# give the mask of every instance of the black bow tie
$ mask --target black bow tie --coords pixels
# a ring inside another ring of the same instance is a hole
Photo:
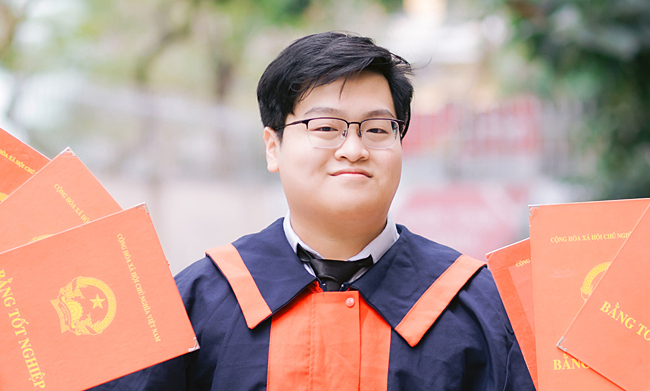
[[[369,267],[373,265],[372,256],[363,259],[352,261],[346,261],[322,259],[318,259],[298,245],[297,249],[297,253],[301,261],[310,264],[316,275],[325,284],[327,291],[338,291],[343,283],[348,281],[361,269],[365,267]]]

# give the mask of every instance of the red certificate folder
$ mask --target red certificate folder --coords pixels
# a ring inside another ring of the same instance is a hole
[[[141,205],[106,217],[0,254],[0,295],[4,314],[0,319],[0,386],[4,391],[38,390],[65,391],[85,389],[197,349],[195,336],[145,205]]]
[[[76,226],[121,210],[119,205],[72,151],[65,150],[16,190],[0,205],[0,252]]]
[[[533,206],[530,212],[530,231],[536,342],[538,381],[540,391],[587,390],[619,390],[620,388],[581,362],[558,349],[556,345],[584,303],[633,228],[650,203],[649,199],[629,200]]]
[[[0,202],[4,201],[3,200],[36,172],[42,168],[50,160],[26,144],[16,138],[1,128],[0,129]]]
[[[558,346],[622,388],[629,391],[650,391],[650,306],[648,302],[650,295],[650,253],[648,247],[650,236],[650,212],[646,211],[614,259],[606,272],[564,335]]]
[[[537,388],[537,371],[534,326],[534,315],[531,261],[530,240],[526,239],[492,252],[486,255],[488,264],[496,283],[516,336],[533,381]]]

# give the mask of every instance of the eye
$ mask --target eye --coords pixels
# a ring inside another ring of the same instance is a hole
[[[386,119],[372,119],[362,122],[362,129],[363,133],[370,135],[374,137],[384,137],[392,135],[394,132],[394,122],[390,120]]]
[[[384,134],[388,134],[390,133],[389,130],[381,128],[374,127],[374,128],[367,129],[365,132],[367,133]]]
[[[321,126],[314,128],[310,127],[309,131],[326,132],[338,132],[338,129],[334,128],[335,127],[325,125],[321,125]]]
[[[308,130],[312,132],[327,133],[335,133],[340,132],[344,129],[346,125],[344,121],[338,119],[330,118],[316,118],[309,121]]]

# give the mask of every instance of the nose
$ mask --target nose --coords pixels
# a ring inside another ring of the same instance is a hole
[[[347,136],[341,146],[336,149],[335,156],[338,159],[346,159],[352,162],[368,159],[369,155],[368,149],[362,141],[358,124],[351,124],[348,129]]]

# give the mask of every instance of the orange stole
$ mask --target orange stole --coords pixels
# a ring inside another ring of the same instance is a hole
[[[467,282],[486,263],[477,260],[465,255],[460,255],[449,268],[445,270],[441,276],[436,280],[433,283],[409,311],[395,329],[407,342],[412,347],[416,346],[424,335],[435,322],[442,312],[447,308],[449,304]]]
[[[265,319],[271,315],[271,311],[258,289],[256,284],[241,257],[235,247],[231,244],[210,249],[206,253],[217,265],[228,280],[245,317],[248,328],[252,329]]]
[[[314,283],[283,308],[272,316],[270,333],[267,390],[303,390],[322,389],[382,391],[387,389],[390,352],[391,328],[375,310],[370,307],[356,291],[334,292],[324,292]],[[485,263],[461,254],[456,261],[428,288],[395,329],[413,348],[466,283]],[[253,329],[270,315],[271,311],[258,289],[253,278],[235,247],[231,244],[206,251],[230,283],[249,328]]]
[[[270,391],[291,389],[296,391],[320,389],[353,390],[387,390],[391,332],[391,328],[374,309],[370,307],[356,291],[332,292],[324,292],[314,285],[300,295],[287,306],[272,317],[269,348],[268,379],[267,389]]]

